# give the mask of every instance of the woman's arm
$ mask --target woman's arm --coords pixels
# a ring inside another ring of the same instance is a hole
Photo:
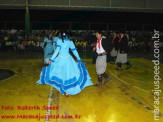
[[[47,38],[45,38],[42,44],[42,48],[43,50],[46,46],[47,42]]]
[[[52,56],[49,60],[49,61],[54,62],[54,60],[58,54],[61,48],[61,40],[58,40],[57,42],[56,49]]]
[[[60,45],[56,45],[56,49],[52,56],[49,60],[49,61],[54,62],[54,60],[58,54],[61,47]]]
[[[73,53],[77,59],[77,61],[81,61],[81,59],[79,55],[73,42],[71,40],[71,43],[70,48]]]

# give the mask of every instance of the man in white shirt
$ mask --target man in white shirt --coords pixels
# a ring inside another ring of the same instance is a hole
[[[96,31],[96,34],[97,42],[94,47],[93,50],[94,52],[96,49],[97,56],[98,54],[96,61],[96,72],[98,76],[98,83],[94,86],[97,87],[102,85],[102,77],[106,78],[105,79],[104,84],[108,82],[110,78],[105,72],[106,71],[107,63],[107,54],[111,53],[108,51],[109,47],[108,42],[107,40],[102,38],[102,32],[100,31]]]

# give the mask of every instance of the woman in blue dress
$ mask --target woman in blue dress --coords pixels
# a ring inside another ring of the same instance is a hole
[[[53,55],[55,47],[54,48],[53,42],[52,33],[49,33],[48,38],[46,38],[44,39],[42,47],[44,52],[44,57],[43,61],[44,59],[44,64],[48,64],[49,58],[51,58],[52,54]]]
[[[62,31],[59,31],[56,36],[53,37],[53,47],[55,51],[56,47],[56,46],[58,38],[61,39],[62,39],[61,32]]]
[[[63,35],[62,39],[58,38],[55,52],[54,53],[47,63],[51,65],[46,66],[48,67],[43,67],[42,71],[40,75],[40,79],[36,82],[39,84],[43,84],[41,85],[47,84],[52,86],[62,93],[62,95],[66,94],[67,95],[75,95],[81,92],[85,87],[93,85],[89,74],[85,66],[85,63],[82,63],[77,51],[73,42],[69,40],[66,33],[61,34]],[[77,59],[77,62],[75,62],[75,61],[69,52],[69,48],[70,49]]]

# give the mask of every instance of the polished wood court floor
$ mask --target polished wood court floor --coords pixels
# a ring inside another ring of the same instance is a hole
[[[62,95],[54,88],[50,86],[46,85],[37,85],[36,82],[39,78],[40,72],[43,65],[41,59],[6,59],[0,60],[0,69],[8,69],[14,71],[15,75],[6,79],[0,81],[0,122],[46,122],[102,122],[154,122],[154,95],[152,90],[154,89],[153,68],[153,61],[142,58],[129,58],[129,60],[133,65],[131,69],[126,70],[123,64],[123,70],[119,71],[114,70],[116,65],[108,63],[107,68],[107,73],[111,76],[111,80],[106,84],[100,87],[96,87],[92,86],[86,88],[79,94],[72,96],[67,97]],[[94,84],[97,83],[97,78],[95,70],[95,65],[91,63],[91,59],[84,59],[83,62],[86,62],[86,66]],[[158,122],[163,122],[163,98],[160,94],[159,105],[160,113]],[[163,64],[160,64],[160,71],[163,72]],[[160,82],[160,89],[163,90],[163,82]],[[160,73],[160,77],[163,78],[163,74]]]

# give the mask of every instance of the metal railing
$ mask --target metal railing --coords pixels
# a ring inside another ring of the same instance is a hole
[[[29,2],[29,7],[34,8],[61,8],[59,7],[66,8],[78,8],[82,9],[84,8],[91,9],[93,8],[94,10],[99,9],[130,9],[136,10],[147,9],[155,9],[162,10],[163,8],[163,0],[28,0]],[[25,7],[25,4],[26,0],[0,0],[0,8],[11,7]]]

